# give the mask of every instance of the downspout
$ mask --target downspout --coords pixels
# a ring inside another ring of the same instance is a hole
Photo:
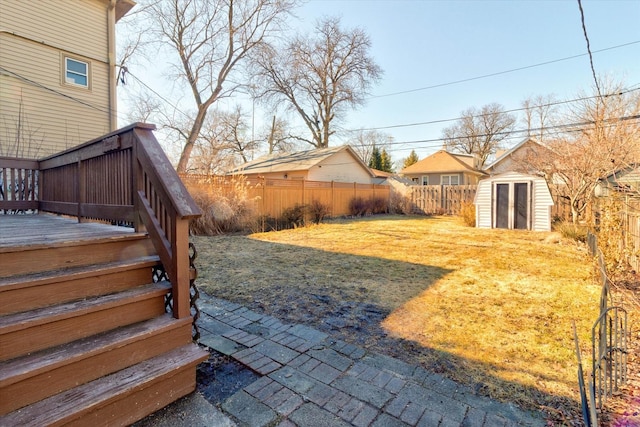
[[[108,57],[107,62],[108,68],[108,72],[109,120],[109,132],[116,130],[117,124],[117,104],[116,81],[115,47],[115,9],[117,0],[109,0],[109,4],[107,12],[107,27]]]

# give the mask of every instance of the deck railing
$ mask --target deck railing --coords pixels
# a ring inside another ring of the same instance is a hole
[[[0,214],[23,212],[37,210],[38,206],[38,162],[34,160],[4,157],[0,157]]]
[[[173,316],[179,318],[190,316],[190,286],[191,272],[189,258],[188,221],[200,215],[200,211],[184,186],[152,133],[156,126],[137,123],[39,161],[0,157],[0,213],[18,213],[36,210],[74,216],[80,221],[88,220],[101,220],[119,224],[125,223],[130,224],[138,231],[147,231],[152,240],[172,284]]]

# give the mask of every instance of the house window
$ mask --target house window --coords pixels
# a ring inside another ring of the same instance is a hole
[[[413,177],[415,178],[412,178],[412,182],[416,184],[420,183],[419,182],[419,179],[417,177]]]
[[[86,88],[89,88],[89,63],[78,60],[73,58],[65,57],[64,60],[65,68],[65,72],[64,79],[65,83]]]
[[[428,176],[421,176],[422,180],[421,181],[422,185],[429,185],[428,178]]]
[[[459,175],[442,175],[441,178],[441,185],[459,185]]]

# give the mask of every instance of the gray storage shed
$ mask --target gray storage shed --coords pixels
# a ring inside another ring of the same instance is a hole
[[[551,208],[554,204],[546,180],[542,177],[513,172],[507,172],[481,180],[478,185],[474,201],[476,212],[476,227],[483,228],[523,229],[538,231],[551,231]]]

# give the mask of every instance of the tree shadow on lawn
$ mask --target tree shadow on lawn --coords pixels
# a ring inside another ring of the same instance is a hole
[[[325,251],[307,247],[261,241],[244,236],[193,237],[197,250],[198,286],[210,295],[241,304],[252,310],[273,316],[286,323],[303,323],[347,342],[421,366],[430,371],[442,374],[469,387],[477,394],[513,402],[527,409],[553,408],[554,418],[574,418],[578,403],[571,399],[546,393],[537,388],[505,380],[493,374],[501,370],[500,366],[466,358],[390,334],[383,326],[384,321],[397,309],[427,290],[453,270],[439,267],[371,257]],[[542,381],[554,379],[535,373]]]

